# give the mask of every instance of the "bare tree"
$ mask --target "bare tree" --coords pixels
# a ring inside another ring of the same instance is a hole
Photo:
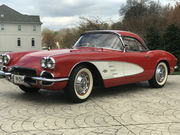
[[[57,47],[56,46],[54,35],[53,37],[54,32],[46,28],[45,28],[42,33],[42,46],[48,48],[52,49]]]
[[[168,24],[174,24],[180,27],[180,2],[178,3],[177,1],[176,5],[170,14],[168,18]]]

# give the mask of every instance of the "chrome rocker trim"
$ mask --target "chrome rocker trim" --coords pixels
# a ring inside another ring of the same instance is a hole
[[[41,81],[54,82],[60,82],[69,80],[69,78],[62,78],[50,79],[42,77],[29,77],[34,80]],[[9,76],[14,75],[12,73],[6,72],[0,70],[0,75],[3,76]]]

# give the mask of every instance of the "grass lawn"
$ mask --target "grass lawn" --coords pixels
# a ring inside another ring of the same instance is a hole
[[[3,78],[1,75],[0,78]]]
[[[173,75],[180,75],[180,71],[177,71],[172,74]]]

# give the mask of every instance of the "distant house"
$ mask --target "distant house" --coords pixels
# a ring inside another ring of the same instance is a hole
[[[0,8],[0,53],[12,51],[18,51],[35,50],[39,50],[42,48],[41,45],[41,24],[40,18],[39,16],[25,15],[18,12],[5,5],[1,5]]]

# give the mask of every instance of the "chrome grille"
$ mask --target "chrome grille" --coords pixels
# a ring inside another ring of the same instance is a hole
[[[36,81],[31,79],[30,77],[36,77],[37,75],[37,73],[35,69],[23,67],[17,67],[13,66],[15,67],[10,67],[10,72],[16,75],[24,75],[25,76],[25,80],[23,80],[27,83],[30,83],[35,84],[36,82]]]

